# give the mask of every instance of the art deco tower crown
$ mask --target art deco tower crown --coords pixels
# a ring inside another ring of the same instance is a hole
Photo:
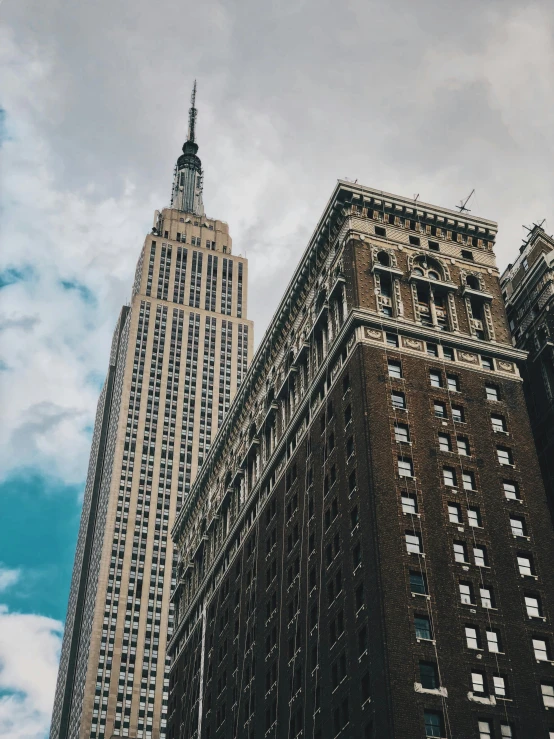
[[[202,199],[202,174],[201,159],[197,156],[198,146],[195,140],[195,130],[197,111],[195,106],[196,90],[196,82],[195,80],[191,96],[191,106],[189,112],[189,124],[187,140],[182,147],[183,154],[178,158],[175,170],[171,203],[171,207],[181,211],[202,215],[205,214]]]

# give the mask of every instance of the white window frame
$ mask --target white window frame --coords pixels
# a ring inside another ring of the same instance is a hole
[[[463,486],[464,490],[468,490],[475,491],[474,475],[469,472],[462,472],[462,478]]]
[[[459,437],[456,437],[457,450],[459,455],[464,456],[469,456],[469,443],[467,439]]]
[[[510,500],[519,500],[518,493],[518,489],[516,484],[505,480],[502,484],[504,493],[506,498]]]
[[[459,408],[454,408],[453,406],[452,411],[452,417],[453,421],[460,423],[464,423],[463,411]]]
[[[473,627],[468,627],[464,627],[466,640],[466,644],[469,649],[480,650],[479,644],[478,633],[477,628]]]
[[[512,726],[508,724],[502,724],[500,725],[501,733],[501,739],[513,739],[513,737]]]
[[[503,676],[493,676],[493,688],[495,696],[505,698],[507,695],[506,686],[506,682]]]
[[[471,586],[465,583],[459,583],[460,600],[462,604],[470,605],[474,605],[472,598],[472,591]]]
[[[482,567],[486,567],[486,560],[485,549],[479,546],[473,548],[474,560],[476,566]]]
[[[498,388],[495,385],[485,385],[486,395],[486,399],[491,401],[498,402],[499,398]]]
[[[554,685],[546,683],[541,683],[541,692],[545,708],[554,708]]]
[[[422,554],[422,549],[421,538],[419,534],[415,533],[411,534],[405,533],[405,539],[407,551],[410,553],[418,554]]]
[[[406,409],[406,399],[404,394],[396,391],[392,391],[391,396],[391,401],[394,408],[399,409]],[[401,401],[400,405],[396,400]]]
[[[467,511],[468,521],[469,526],[474,527],[481,528],[481,523],[480,512],[478,508],[468,507]]]
[[[533,596],[524,596],[524,600],[528,617],[531,618],[543,618],[540,610],[540,604],[538,599]]]
[[[448,508],[449,522],[457,524],[461,523],[461,513],[460,509],[458,505],[453,503],[449,503]]]
[[[546,640],[536,638],[532,638],[532,644],[534,652],[535,658],[538,661],[544,661],[546,662],[550,661],[548,655],[548,645]]]
[[[513,536],[519,538],[526,538],[524,530],[524,523],[522,519],[513,517],[510,516],[510,521],[511,531]]]
[[[508,449],[502,448],[497,447],[497,456],[499,464],[503,466],[508,466],[512,467],[513,465],[512,458],[510,453]]]
[[[471,675],[472,684],[472,688],[473,692],[479,695],[486,695],[485,686],[485,678],[483,673],[472,672]]]
[[[490,588],[480,588],[480,593],[481,603],[482,607],[487,608],[493,608],[492,601],[492,592]],[[483,594],[486,593],[486,595]]]
[[[397,379],[402,379],[402,367],[400,362],[389,360],[388,363],[388,371],[389,377]]]
[[[399,423],[395,425],[394,429],[395,433],[395,438],[396,442],[403,443],[409,443],[409,429],[408,425]],[[402,434],[397,433],[402,431]],[[405,433],[405,438],[402,437]]]
[[[492,428],[495,433],[506,433],[506,426],[505,421],[503,417],[495,414],[491,414],[491,420]]]
[[[457,377],[451,375],[447,375],[447,386],[449,391],[452,392],[459,392],[459,381]]]
[[[439,444],[439,449],[444,452],[450,452],[451,450],[450,436],[447,434],[438,434]]]
[[[468,560],[466,559],[467,553],[466,547],[461,543],[454,542],[453,546],[454,552],[455,562],[467,564]]]
[[[517,555],[517,561],[520,575],[525,576],[533,576],[532,563],[531,558],[523,555]]]
[[[451,468],[443,467],[443,481],[446,486],[452,487],[456,487],[456,475],[455,470]]]
[[[442,388],[442,381],[441,372],[434,370],[430,370],[429,374],[431,387],[438,388]]]
[[[492,735],[491,723],[488,721],[484,721],[478,720],[479,739],[491,739]]]
[[[440,418],[445,418],[447,417],[446,408],[445,404],[441,402],[437,401],[434,401],[434,411],[435,417]]]
[[[407,495],[402,495],[401,500],[403,513],[417,515],[417,503],[415,497]]]
[[[486,636],[488,651],[492,653],[501,653],[499,646],[499,639],[497,631],[492,631],[486,630]]]
[[[413,462],[410,458],[398,458],[398,471],[399,477],[404,478],[414,478]]]

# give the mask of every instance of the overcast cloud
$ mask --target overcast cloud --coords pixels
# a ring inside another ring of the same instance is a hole
[[[0,7],[1,105],[3,109],[0,286],[1,398],[0,477],[35,472],[55,485],[83,482],[96,402],[107,364],[111,334],[120,307],[129,297],[135,265],[155,209],[168,204],[173,167],[185,137],[191,81],[198,78],[198,139],[205,172],[205,204],[208,215],[229,221],[235,252],[249,256],[249,317],[254,319],[258,343],[338,177],[450,207],[476,187],[471,212],[500,222],[497,256],[501,268],[514,256],[524,233],[520,225],[545,217],[547,230],[554,230],[552,161],[554,141],[554,3],[507,0],[462,1],[280,0],[225,2],[98,0],[92,3],[28,0],[5,0]],[[0,618],[16,635],[30,633],[43,644],[45,679],[26,687],[10,666],[11,639],[0,645],[5,666],[0,674],[0,688],[9,691],[10,678],[15,698],[0,703],[0,728],[25,705],[29,728],[17,728],[24,739],[43,736],[53,688],[52,645],[60,636],[56,623],[0,609]]]

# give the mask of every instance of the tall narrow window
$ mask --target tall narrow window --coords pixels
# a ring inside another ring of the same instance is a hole
[[[519,489],[517,483],[510,481],[503,481],[503,488],[506,499],[518,500],[520,496],[519,495]]]
[[[429,617],[417,615],[414,617],[414,621],[416,636],[417,639],[432,640],[431,626]]]
[[[533,577],[534,575],[533,565],[531,556],[526,554],[521,554],[517,553],[517,561],[520,575],[526,577]]]
[[[444,724],[441,712],[425,710],[424,713],[425,735],[427,737],[444,737]]]
[[[449,522],[457,524],[461,523],[461,510],[459,505],[455,503],[449,503],[448,508]]]
[[[478,633],[477,629],[475,627],[467,626],[465,628],[466,643],[468,648],[477,650],[480,649]]]
[[[486,694],[486,684],[485,677],[484,673],[476,672],[471,673],[472,684],[472,688],[473,692],[477,694],[482,695]]]
[[[430,376],[430,383],[432,387],[438,388],[442,387],[442,379],[441,374],[439,371],[435,370],[431,370],[429,374]]]
[[[481,516],[479,508],[475,507],[468,507],[467,512],[469,525],[473,527],[481,527],[482,525],[481,520]]]
[[[435,690],[439,688],[439,682],[437,666],[433,663],[429,662],[419,662],[420,674],[420,679],[422,687],[425,689]]]
[[[402,379],[402,368],[400,362],[396,361],[389,360],[388,365],[388,372],[390,377],[397,379]]]
[[[395,440],[398,442],[408,443],[410,441],[409,432],[409,428],[407,424],[395,423],[394,432],[395,430]]]
[[[532,638],[532,644],[533,648],[535,657],[537,661],[550,661],[549,657],[549,653],[547,641],[541,638]]]
[[[447,434],[443,434],[439,433],[438,437],[439,441],[439,447],[441,451],[447,452],[451,451],[451,445],[450,436]]]
[[[398,457],[398,473],[400,477],[413,477],[413,463],[411,459],[404,458]]]
[[[494,693],[496,697],[503,698],[507,698],[507,692],[505,678],[496,674],[493,678],[493,683]]]
[[[524,598],[527,614],[531,618],[542,618],[541,606],[538,597],[532,596],[525,596]]]
[[[427,595],[427,586],[425,577],[423,573],[415,571],[410,571],[410,587],[411,593],[421,595]]]
[[[467,558],[467,551],[466,546],[464,542],[454,542],[453,546],[454,552],[454,557],[456,562],[463,563],[467,563],[468,559]]]
[[[421,537],[419,533],[407,531],[405,534],[406,546],[408,553],[420,554],[422,552],[421,541]]]
[[[505,447],[497,447],[497,452],[498,460],[501,465],[508,466],[513,466],[513,458],[511,450]]]
[[[410,514],[414,515],[417,514],[417,503],[415,495],[403,493],[401,497],[402,505],[402,509],[403,513]]]
[[[492,427],[493,431],[497,433],[506,433],[506,425],[505,421],[503,417],[498,415],[491,415],[491,419]]]
[[[479,739],[492,739],[492,724],[488,721],[482,721],[478,721]],[[473,691],[476,692],[478,691]]]
[[[476,565],[482,567],[486,567],[487,565],[486,551],[485,547],[479,546],[474,546],[473,550],[474,556],[474,560]]]
[[[487,384],[485,387],[486,399],[492,401],[499,401],[499,391],[496,386]]]
[[[471,583],[466,582],[460,582],[459,585],[460,599],[462,604],[473,605],[474,603],[473,588]]]
[[[526,537],[526,529],[524,520],[520,517],[510,516],[510,524],[512,535],[517,538],[522,538]]]
[[[444,467],[443,470],[443,481],[445,485],[452,487],[456,487],[456,474],[454,468]]]

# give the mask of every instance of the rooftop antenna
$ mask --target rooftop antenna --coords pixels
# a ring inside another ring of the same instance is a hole
[[[420,194],[418,193],[416,194],[414,194],[414,202],[417,202],[418,199]]]
[[[189,120],[188,141],[195,142],[195,127],[197,115],[197,110],[195,106],[196,90],[197,83],[195,79],[194,82],[191,97],[191,106],[189,110]]]
[[[466,208],[467,204],[474,193],[475,192],[475,188],[474,188],[469,195],[465,200],[465,201],[461,200],[460,205],[456,206],[459,209],[460,213],[466,212],[470,212],[470,209]]]

